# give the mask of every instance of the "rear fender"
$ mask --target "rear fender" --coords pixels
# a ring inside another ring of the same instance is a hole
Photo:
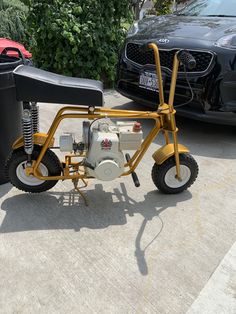
[[[163,146],[155,152],[152,156],[155,161],[157,165],[161,165],[164,162],[169,158],[175,154],[174,148],[174,144],[172,142],[171,144],[167,144]],[[188,148],[181,144],[178,144],[178,150],[179,154],[183,153],[187,153],[189,152]]]

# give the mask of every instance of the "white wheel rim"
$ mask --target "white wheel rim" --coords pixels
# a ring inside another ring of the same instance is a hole
[[[179,188],[185,185],[189,180],[191,176],[191,172],[189,168],[185,165],[180,165],[180,174],[181,180],[178,180],[176,177],[176,167],[174,166],[167,171],[164,180],[167,186],[171,188]]]
[[[16,173],[17,177],[22,183],[27,185],[30,186],[36,186],[40,185],[45,182],[45,180],[41,180],[37,178],[32,175],[27,176],[25,170],[27,162],[25,161],[24,161],[17,166]],[[44,164],[40,163],[39,168],[40,173],[44,176],[48,176],[48,172],[47,168]]]

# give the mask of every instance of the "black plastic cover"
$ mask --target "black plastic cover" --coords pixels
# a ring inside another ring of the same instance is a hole
[[[1,137],[0,146],[0,185],[9,181],[5,173],[5,162],[11,151],[13,142],[22,135],[21,124],[22,107],[21,103],[16,100],[16,96],[15,83],[13,76],[13,70],[23,62],[22,59],[1,54],[0,57],[0,108],[1,112],[0,119],[0,139]]]

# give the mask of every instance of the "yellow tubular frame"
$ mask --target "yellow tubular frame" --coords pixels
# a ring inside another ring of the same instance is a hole
[[[144,140],[139,150],[136,151],[129,161],[125,164],[125,168],[129,168],[121,175],[124,176],[131,174],[136,168],[152,142],[161,130],[164,134],[166,144],[163,148],[163,154],[165,146],[170,143],[169,133],[172,133],[173,141],[174,151],[169,153],[175,156],[176,164],[176,176],[179,180],[180,178],[179,147],[177,137],[178,128],[176,128],[175,117],[175,112],[173,105],[176,84],[179,62],[176,55],[174,60],[172,76],[169,99],[169,104],[164,103],[164,95],[162,77],[160,60],[158,47],[152,43],[147,46],[154,51],[157,75],[159,82],[159,102],[158,110],[153,112],[147,111],[143,112],[141,111],[125,110],[105,108],[89,108],[81,106],[66,106],[60,109],[56,115],[48,132],[45,137],[46,139],[42,146],[41,151],[37,159],[29,169],[28,173],[33,173],[33,175],[39,179],[44,180],[84,179],[87,178],[85,173],[69,174],[69,167],[76,164],[71,162],[71,158],[79,155],[71,155],[66,156],[64,175],[58,176],[42,176],[38,169],[39,165],[43,158],[48,148],[50,147],[57,129],[62,120],[67,119],[88,119],[92,120],[100,118],[147,119],[151,119],[155,121],[155,125]],[[81,163],[76,163],[78,167]],[[84,157],[82,154],[78,157]]]
[[[128,175],[135,170],[143,156],[152,142],[159,132],[161,128],[160,123],[160,115],[156,112],[145,112],[125,110],[121,110],[101,108],[95,108],[94,112],[93,114],[87,113],[81,113],[88,111],[88,109],[80,106],[76,107],[66,106],[59,110],[48,132],[47,138],[36,161],[36,162],[33,166],[33,173],[36,178],[43,180],[53,180],[76,179],[82,179],[86,178],[86,174],[80,175],[82,174],[55,176],[43,176],[37,171],[38,167],[44,156],[46,151],[49,147],[49,144],[55,133],[61,121],[65,119],[77,118],[86,119],[92,119],[92,120],[100,118],[122,118],[147,119],[151,119],[155,120],[155,125],[150,132],[143,142],[140,149],[136,151],[130,161],[125,164],[125,167],[129,167],[129,170],[123,173],[122,176]],[[67,111],[75,111],[71,113],[64,113]]]

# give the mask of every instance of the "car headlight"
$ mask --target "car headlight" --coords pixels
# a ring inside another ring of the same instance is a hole
[[[216,46],[229,49],[236,49],[236,34],[229,34],[231,35],[227,35],[220,38],[215,44]]]
[[[130,28],[127,33],[127,37],[130,37],[136,34],[139,30],[139,23],[137,22],[135,22]]]

